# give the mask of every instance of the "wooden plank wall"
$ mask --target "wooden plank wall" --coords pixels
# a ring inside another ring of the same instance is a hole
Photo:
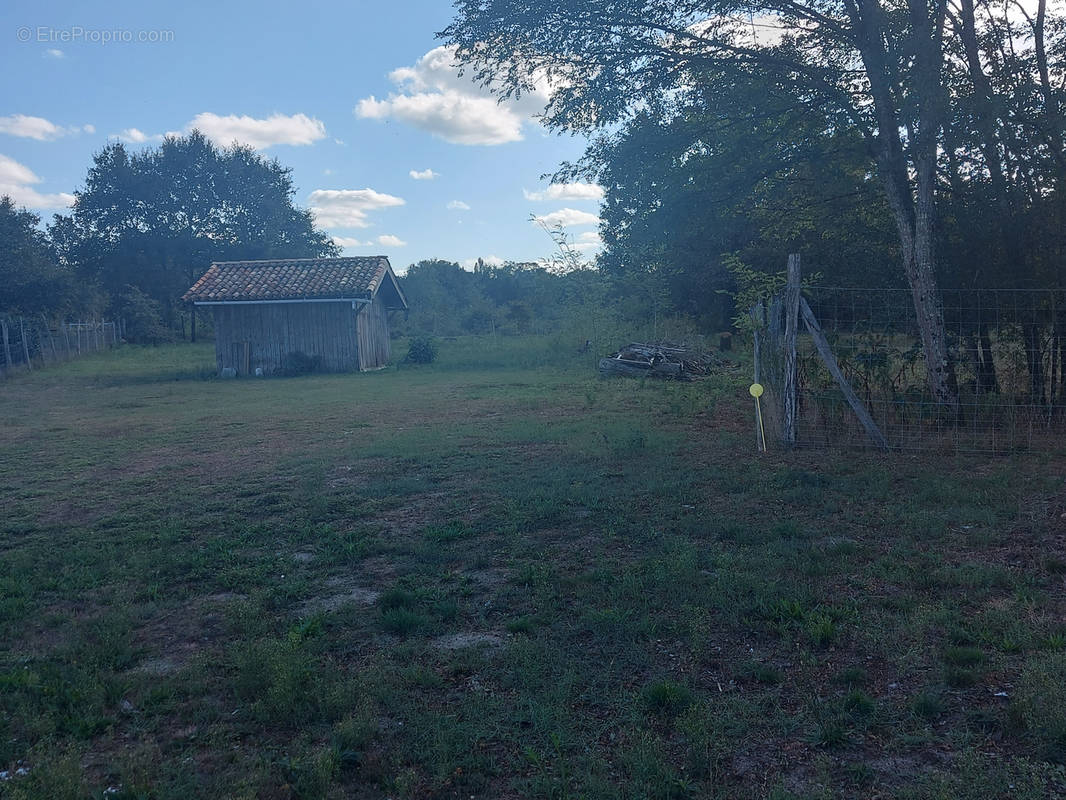
[[[259,304],[213,306],[218,370],[233,368],[238,374],[253,373],[258,366],[268,375],[280,369],[286,356],[298,351],[310,356],[321,356],[324,370],[332,372],[348,371],[360,368],[359,349],[356,334],[356,313],[347,302],[330,303]],[[247,341],[247,361],[244,359]]]
[[[362,308],[357,318],[357,332],[360,368],[364,370],[381,368],[388,363],[390,356],[390,345],[388,325],[388,314],[380,294],[374,298],[373,303]]]

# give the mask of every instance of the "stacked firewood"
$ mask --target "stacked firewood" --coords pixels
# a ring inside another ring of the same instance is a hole
[[[668,379],[688,381],[710,374],[714,369],[724,366],[725,362],[721,357],[682,345],[631,343],[598,362],[600,375],[624,375],[642,377],[649,376]]]

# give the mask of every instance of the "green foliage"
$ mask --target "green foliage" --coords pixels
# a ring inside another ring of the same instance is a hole
[[[78,294],[72,273],[60,265],[55,252],[46,236],[37,227],[41,218],[27,210],[17,208],[9,196],[2,196],[0,200],[0,312],[30,314],[60,312],[68,310],[76,303]]]
[[[422,336],[411,338],[405,360],[411,363],[422,364],[428,364],[434,362],[437,356],[437,347],[433,338]]]
[[[691,690],[684,685],[671,680],[660,680],[647,685],[642,691],[641,695],[646,708],[650,713],[660,716],[673,718],[684,712],[692,703],[694,698]]]
[[[163,324],[159,303],[135,286],[129,285],[118,298],[115,310],[125,322],[125,337],[128,342],[157,345],[173,339],[173,333]]]
[[[322,357],[318,355],[309,355],[301,351],[294,351],[283,356],[280,371],[281,376],[292,377],[313,374],[321,371],[323,367]]]
[[[70,265],[83,281],[96,281],[115,300],[132,285],[160,304],[165,324],[177,325],[180,298],[212,261],[334,255],[339,251],[326,233],[316,230],[310,212],[293,205],[295,191],[290,170],[242,145],[219,148],[196,130],[185,137],[168,136],[160,146],[131,154],[122,143],[112,143],[96,154],[71,215],[57,215],[48,232],[64,263]]]

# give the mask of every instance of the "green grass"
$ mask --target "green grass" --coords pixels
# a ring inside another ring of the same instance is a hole
[[[529,797],[533,798],[852,797],[874,786],[882,797],[940,798],[991,787],[1002,796],[1052,796],[1065,790],[1066,588],[1055,544],[1063,508],[1061,456],[988,461],[812,452],[755,454],[745,376],[730,374],[687,385],[596,378],[595,356],[553,337],[441,340],[439,362],[366,374],[227,381],[213,379],[211,346],[126,348],[0,383],[0,770],[27,772],[0,783],[1,797],[226,797],[328,798]]]

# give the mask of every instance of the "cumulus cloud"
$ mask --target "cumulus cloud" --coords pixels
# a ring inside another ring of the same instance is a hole
[[[578,182],[560,184],[550,184],[546,190],[533,192],[523,189],[525,200],[534,201],[587,200],[597,200],[604,197],[604,189],[597,184]]]
[[[163,133],[149,134],[135,127],[128,128],[113,136],[127,143],[136,144],[159,143],[167,136],[179,136],[186,135],[195,129],[220,146],[230,146],[234,141],[258,149],[264,149],[278,144],[309,145],[326,137],[325,125],[320,121],[302,114],[291,115],[275,114],[263,119],[234,115],[221,116],[210,112],[204,112],[197,115],[185,125],[181,131],[170,131]]]
[[[534,217],[534,221],[550,228],[590,225],[599,225],[600,219],[595,214],[571,208],[564,208],[547,214]]]
[[[459,75],[456,67],[453,48],[441,46],[426,53],[412,67],[402,67],[391,72],[389,77],[399,90],[381,101],[373,96],[360,100],[353,112],[358,116],[370,119],[397,119],[433,134],[451,143],[467,145],[496,145],[523,139],[523,126],[544,109],[551,95],[546,83],[518,99],[510,99],[500,103],[490,91]]]
[[[570,246],[574,249],[585,252],[600,249],[603,245],[602,239],[598,232],[588,231],[580,233],[574,242]]]
[[[376,191],[370,188],[355,190],[333,190],[321,189],[313,191],[309,196],[310,208],[318,223],[326,228],[365,228],[370,226],[366,213],[379,209],[403,205],[405,201],[401,198]]]
[[[91,125],[84,126],[84,128],[76,126],[70,127],[59,126],[44,118],[19,114],[0,117],[0,132],[19,137],[30,138],[40,141],[51,141],[66,135],[76,134],[84,130],[91,133],[95,130]]]
[[[124,130],[115,136],[123,142],[134,144],[142,144],[152,142],[161,142],[164,138],[163,134],[147,134],[135,127],[131,127]]]
[[[481,257],[480,260],[485,264],[492,267],[497,267],[502,266],[506,263],[506,260],[496,255],[491,254],[486,256]],[[468,270],[473,270],[476,266],[479,258],[468,258],[460,261],[460,266]]]
[[[61,49],[51,48],[44,51],[43,50],[42,57],[46,58],[57,59],[62,59],[65,57],[65,53]]]
[[[186,132],[196,128],[206,136],[221,145],[230,145],[234,140],[260,150],[279,144],[296,145],[309,145],[326,137],[325,125],[319,120],[302,114],[288,115],[277,113],[262,119],[246,116],[230,115],[222,116],[209,112],[204,112],[195,116],[186,126]]]
[[[448,202],[446,207],[450,210],[467,211],[471,208],[468,204],[460,200],[453,200]]]
[[[74,204],[74,195],[67,193],[42,194],[35,189],[33,185],[43,182],[31,169],[4,155],[0,155],[0,196],[8,195],[18,205],[34,209],[57,209],[69,207]]]
[[[357,248],[374,247],[378,245],[389,247],[401,247],[406,246],[406,242],[393,235],[386,234],[378,236],[375,240],[362,241],[356,238],[340,236],[332,236],[332,241],[343,248]]]
[[[410,177],[415,180],[432,180],[439,177],[439,173],[434,172],[430,167],[421,171],[411,170],[409,173]]]
[[[371,241],[363,242],[355,238],[339,236],[332,236],[332,241],[339,246],[343,248],[351,248],[369,246],[373,244]]]

